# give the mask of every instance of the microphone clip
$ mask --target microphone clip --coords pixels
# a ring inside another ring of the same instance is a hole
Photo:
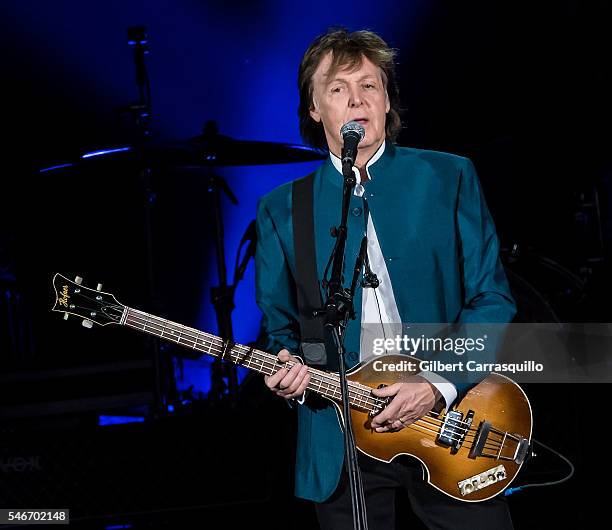
[[[363,288],[372,288],[376,289],[380,284],[379,280],[376,274],[371,271],[372,270],[368,270],[364,273],[364,277],[361,283]]]

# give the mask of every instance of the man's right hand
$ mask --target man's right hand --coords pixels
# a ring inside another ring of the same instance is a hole
[[[300,398],[305,391],[310,380],[310,376],[307,366],[302,364],[300,359],[290,354],[288,350],[284,349],[278,353],[278,361],[285,363],[292,360],[295,364],[290,369],[282,368],[276,373],[270,376],[264,376],[265,385],[278,395],[286,399]]]

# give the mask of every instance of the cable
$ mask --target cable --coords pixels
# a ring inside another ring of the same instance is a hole
[[[570,460],[555,450],[541,442],[533,438],[533,441],[558,456],[567,463],[570,468],[570,471],[568,475],[558,480],[554,481],[539,483],[531,483],[520,486],[515,487],[506,489],[504,493],[505,496],[509,496],[516,492],[520,491],[524,489],[532,487],[536,487],[551,486],[560,484],[570,479],[573,475],[575,471],[574,465],[572,464]]]

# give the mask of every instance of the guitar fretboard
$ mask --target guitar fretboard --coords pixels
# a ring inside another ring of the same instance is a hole
[[[120,323],[130,327],[209,355],[215,357],[230,361],[237,365],[245,367],[265,375],[272,375],[281,370],[290,369],[295,363],[290,361],[286,363],[279,362],[276,356],[256,349],[239,344],[233,344],[217,336],[197,330],[129,307],[125,307]],[[307,389],[339,402],[341,397],[339,375],[309,367],[310,380]],[[370,412],[380,409],[384,406],[384,401],[372,395],[370,387],[351,381],[347,381],[349,389],[349,402],[352,407]]]

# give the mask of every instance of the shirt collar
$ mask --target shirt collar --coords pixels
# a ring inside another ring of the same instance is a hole
[[[379,148],[376,152],[368,161],[365,168],[367,174],[369,179],[372,180],[372,175],[370,174],[369,167],[377,161],[381,157],[385,150],[386,139],[384,140]],[[342,163],[339,157],[335,156],[330,150],[330,158],[333,165],[338,172],[342,175]],[[357,181],[357,185],[361,185],[361,177],[358,168],[354,167],[353,168]]]

